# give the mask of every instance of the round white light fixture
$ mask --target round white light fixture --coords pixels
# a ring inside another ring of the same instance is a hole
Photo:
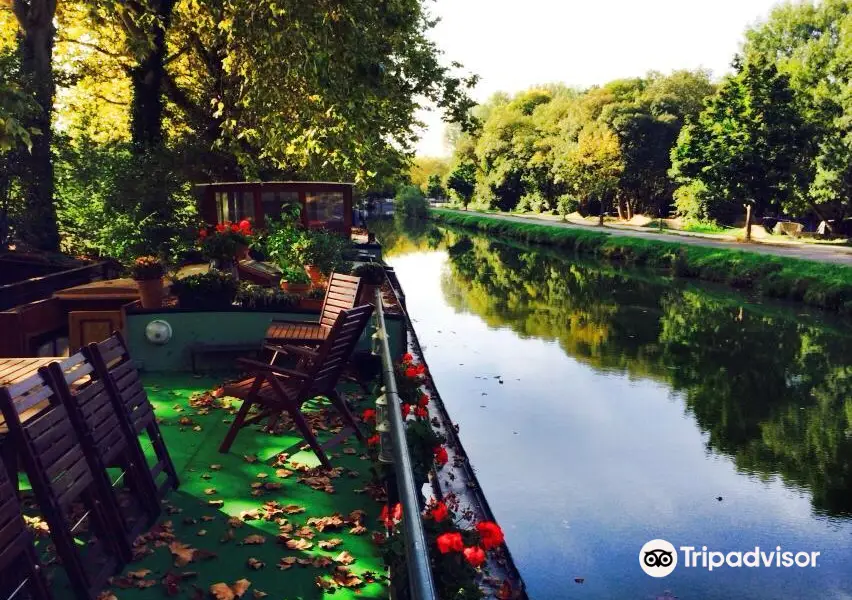
[[[145,335],[147,340],[151,343],[157,345],[163,345],[169,342],[173,333],[171,325],[167,322],[163,320],[154,320],[147,325],[145,329]]]

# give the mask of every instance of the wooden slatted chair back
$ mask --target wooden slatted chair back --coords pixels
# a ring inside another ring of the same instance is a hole
[[[32,535],[25,525],[17,495],[16,486],[12,482],[4,465],[0,461],[0,593],[2,598],[10,598],[18,590],[26,590],[32,600],[48,600],[50,595],[34,549]]]
[[[340,311],[328,336],[317,351],[317,357],[312,363],[312,367],[309,371],[310,380],[306,382],[299,396],[302,401],[318,395],[327,395],[337,384],[343,371],[374,310],[373,306],[368,304]]]
[[[109,519],[104,511],[103,500],[97,493],[93,474],[67,410],[58,398],[42,371],[8,388],[0,388],[0,405],[14,443],[23,460],[26,471],[41,510],[48,525],[58,553],[67,572],[72,586],[80,598],[96,598],[108,579],[120,565],[120,550],[112,538]],[[66,520],[72,504],[81,503],[87,510],[92,538],[84,557],[77,549],[73,531]],[[48,406],[23,422],[20,416],[37,403],[45,401]]]
[[[320,315],[319,324],[330,328],[333,327],[338,314],[343,310],[352,308],[356,305],[362,286],[360,277],[333,272],[329,280]]]
[[[132,543],[159,514],[159,504],[156,499],[156,488],[148,470],[138,438],[111,397],[105,380],[97,376],[93,365],[81,352],[62,361],[51,363],[45,370],[52,387],[63,403],[79,435],[91,468],[116,534],[123,530],[124,535],[116,538],[121,546],[124,558],[128,561],[132,559]],[[119,467],[122,475],[114,484],[107,472],[107,467]]]
[[[91,344],[82,350],[87,359],[94,367],[97,377],[103,381],[118,412],[124,423],[135,436],[146,434],[155,452],[156,462],[152,465],[145,463],[156,488],[158,498],[162,498],[170,489],[177,489],[179,482],[177,473],[164,442],[153,408],[144,389],[139,373],[134,364],[121,333],[115,332],[112,336],[100,342]]]

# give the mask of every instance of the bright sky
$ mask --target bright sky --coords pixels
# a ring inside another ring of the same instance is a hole
[[[428,3],[433,14],[442,19],[431,35],[449,60],[459,61],[482,78],[473,95],[478,102],[484,100],[496,91],[516,92],[541,83],[562,82],[568,85],[589,86],[624,77],[640,76],[652,69],[666,73],[676,69],[706,67],[718,78],[727,71],[731,60],[740,47],[745,29],[768,15],[776,0],[437,0]],[[419,155],[440,156],[450,154],[444,146],[444,127],[438,112],[421,112],[419,118],[428,125],[417,148]]]

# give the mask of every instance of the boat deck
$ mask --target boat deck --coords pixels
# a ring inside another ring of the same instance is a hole
[[[164,511],[153,531],[136,544],[139,560],[128,565],[101,599],[226,598],[315,599],[333,592],[335,598],[388,598],[388,589],[380,549],[373,541],[381,505],[370,492],[371,461],[353,435],[328,452],[335,467],[331,477],[305,470],[320,464],[311,451],[300,451],[304,440],[289,429],[276,436],[253,427],[242,430],[228,455],[217,452],[239,400],[215,397],[207,392],[220,386],[223,380],[186,374],[144,376],[146,389],[157,413],[165,440],[181,478],[180,488],[168,495]],[[332,438],[337,422],[335,410],[324,411],[325,404],[316,406],[309,417],[322,444]],[[359,412],[370,402],[359,398]],[[59,589],[54,597],[66,597]],[[349,389],[349,398],[359,397]]]

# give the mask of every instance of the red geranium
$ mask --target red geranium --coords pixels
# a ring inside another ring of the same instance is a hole
[[[418,406],[415,410],[415,414],[416,416],[421,418],[425,418],[428,416],[428,412],[426,408],[422,406]]]
[[[434,449],[434,458],[436,463],[441,466],[445,465],[448,461],[448,454],[446,449],[442,446],[439,446]]]
[[[403,419],[407,418],[410,412],[411,406],[410,404],[404,403],[401,406],[401,411],[403,418]]]
[[[374,421],[376,417],[376,413],[375,409],[365,409],[362,415],[362,420],[365,422],[369,422]]]
[[[367,439],[368,446],[374,446],[379,444],[380,440],[380,438],[378,434],[376,434]]]
[[[251,235],[251,224],[248,220],[244,219],[239,223],[239,227],[238,227],[241,232],[247,235]]]
[[[486,550],[498,546],[504,542],[504,535],[501,528],[496,523],[488,521],[477,523],[476,528],[480,535],[482,545]]]
[[[216,225],[216,231],[220,233],[224,232],[226,229],[226,225],[222,223],[220,223]]]
[[[401,503],[398,502],[394,507],[392,516],[395,521],[401,521],[402,519],[402,507]]]
[[[405,376],[409,378],[414,378],[416,377],[418,373],[416,368],[414,367],[408,367],[405,372]]]
[[[442,502],[437,502],[430,508],[429,515],[437,522],[442,522],[447,518],[449,513],[446,504]]]
[[[424,393],[425,394],[422,394],[418,402],[418,405],[422,407],[426,407],[429,403],[430,399],[428,395]]]
[[[208,234],[208,232],[206,228],[202,228],[201,230],[200,228],[199,234],[200,238],[205,238]]]
[[[460,533],[445,533],[439,536],[438,536],[436,541],[439,550],[442,554],[446,554],[450,552],[462,552],[464,548],[464,544]]]
[[[402,507],[401,503],[398,503],[394,506],[392,515],[390,512],[387,505],[383,506],[379,519],[381,521],[382,521],[387,529],[392,529],[395,523],[401,521],[402,517]]]
[[[411,363],[413,360],[413,356],[409,353],[407,353],[403,355],[402,360],[403,363]]]
[[[482,565],[486,559],[486,555],[484,550],[477,546],[469,547],[464,548],[463,553],[465,560],[472,566],[476,568]]]

